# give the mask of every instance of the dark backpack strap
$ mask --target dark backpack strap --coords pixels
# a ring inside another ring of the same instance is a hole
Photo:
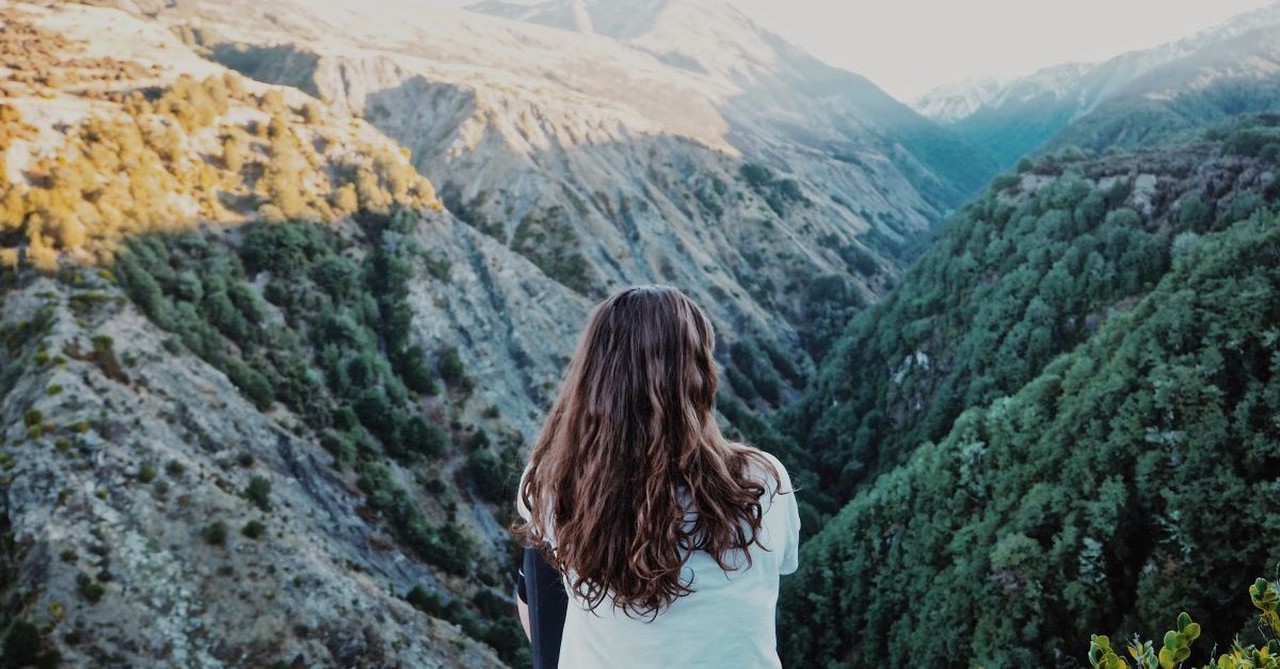
[[[553,669],[557,668],[567,605],[567,596],[559,572],[548,564],[538,550],[525,547],[523,551],[522,570],[522,581],[518,586],[518,594],[524,595],[520,598],[528,604],[534,669]]]

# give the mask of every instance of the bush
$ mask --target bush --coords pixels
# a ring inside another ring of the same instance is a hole
[[[497,455],[493,453],[491,449],[485,448],[474,450],[468,458],[466,468],[468,474],[476,484],[478,492],[483,499],[495,503],[500,503],[508,498],[506,475],[503,464]]]
[[[271,511],[272,505],[270,500],[270,496],[272,487],[270,481],[261,476],[253,476],[243,494],[244,498],[250,501],[260,509],[265,512]]]
[[[227,534],[227,527],[225,523],[221,521],[217,521],[205,527],[202,533],[204,539],[208,544],[218,546],[225,545]]]
[[[456,348],[451,346],[446,348],[441,354],[440,365],[440,373],[445,382],[451,386],[456,386],[462,382],[466,376],[465,366]]]
[[[425,419],[419,415],[414,415],[407,420],[403,434],[404,445],[407,450],[429,457],[440,457],[445,453],[449,445],[449,435],[442,427]]]
[[[77,577],[77,588],[80,595],[85,599],[92,604],[98,603],[105,593],[105,588],[102,584],[85,573],[81,572]]]
[[[43,642],[39,629],[33,624],[24,620],[19,620],[14,622],[4,640],[4,651],[0,658],[0,664],[6,667],[25,667],[31,665],[46,666],[42,652]]]
[[[999,191],[1011,188],[1018,185],[1021,180],[1017,175],[1004,173],[996,176],[991,183],[991,189],[995,191]]]
[[[265,534],[266,529],[264,524],[256,520],[251,520],[243,526],[241,532],[243,536],[253,540],[260,540]]]

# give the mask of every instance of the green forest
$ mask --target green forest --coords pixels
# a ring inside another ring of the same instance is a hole
[[[824,520],[803,546],[799,574],[783,581],[779,639],[785,663],[818,667],[903,666],[1079,666],[1093,635],[1155,634],[1185,609],[1204,627],[1193,661],[1206,660],[1212,646],[1223,652],[1235,638],[1258,642],[1245,589],[1256,575],[1274,576],[1280,553],[1273,539],[1280,498],[1280,227],[1275,211],[1274,160],[1259,162],[1256,137],[1269,135],[1271,119],[1256,119],[1215,132],[1216,141],[1096,159],[1023,163],[1022,176],[1006,175],[961,213],[889,298],[851,322],[810,395],[778,420],[799,445],[793,454],[810,518]],[[1137,211],[1133,208],[1135,174],[1162,175]]]

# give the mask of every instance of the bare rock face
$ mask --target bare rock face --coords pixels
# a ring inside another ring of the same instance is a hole
[[[433,573],[387,544],[384,532],[361,515],[362,499],[350,480],[331,469],[328,456],[316,444],[285,430],[295,419],[283,411],[259,412],[220,372],[189,353],[165,345],[170,337],[137,312],[115,287],[89,284],[102,303],[73,312],[74,291],[64,284],[42,279],[6,294],[2,321],[7,333],[20,328],[29,336],[6,365],[26,368],[4,400],[5,516],[13,539],[5,558],[16,569],[23,614],[58,631],[50,637],[67,661],[78,666],[259,666],[301,658],[304,666],[501,666],[491,652],[456,629],[411,608],[401,597],[413,585],[441,588]]]
[[[535,263],[547,275],[587,298],[599,298],[621,285],[651,282],[675,283],[711,309],[727,339],[764,338],[796,354],[797,364],[807,364],[813,312],[826,308],[801,278],[829,278],[849,287],[861,299],[874,299],[897,272],[899,253],[986,179],[982,159],[856,75],[830,68],[754,25],[732,7],[714,1],[553,3],[522,9],[490,3],[473,12],[431,11],[386,1],[356,13],[336,2],[177,4],[156,17],[171,25],[200,25],[211,58],[256,78],[299,88],[362,116],[410,150],[416,167],[434,181],[447,207],[462,219]],[[974,159],[962,169],[938,157],[943,146]]]

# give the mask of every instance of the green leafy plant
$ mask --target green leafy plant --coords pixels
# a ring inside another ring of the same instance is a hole
[[[1157,652],[1153,643],[1134,636],[1133,642],[1127,646],[1128,653],[1140,669],[1173,669],[1182,665],[1191,655],[1191,643],[1200,637],[1201,629],[1185,611],[1177,617],[1176,629],[1167,631]],[[1220,655],[1216,662],[1203,669],[1280,669],[1280,655],[1276,655],[1269,640],[1260,648],[1253,645],[1243,646],[1237,638],[1230,652]],[[1280,595],[1266,579],[1259,578],[1249,588],[1250,600],[1260,612],[1261,621],[1274,633],[1280,634],[1280,619],[1277,615],[1277,605],[1280,601]],[[1087,659],[1094,669],[1126,669],[1132,666],[1115,652],[1108,636],[1092,635]]]

